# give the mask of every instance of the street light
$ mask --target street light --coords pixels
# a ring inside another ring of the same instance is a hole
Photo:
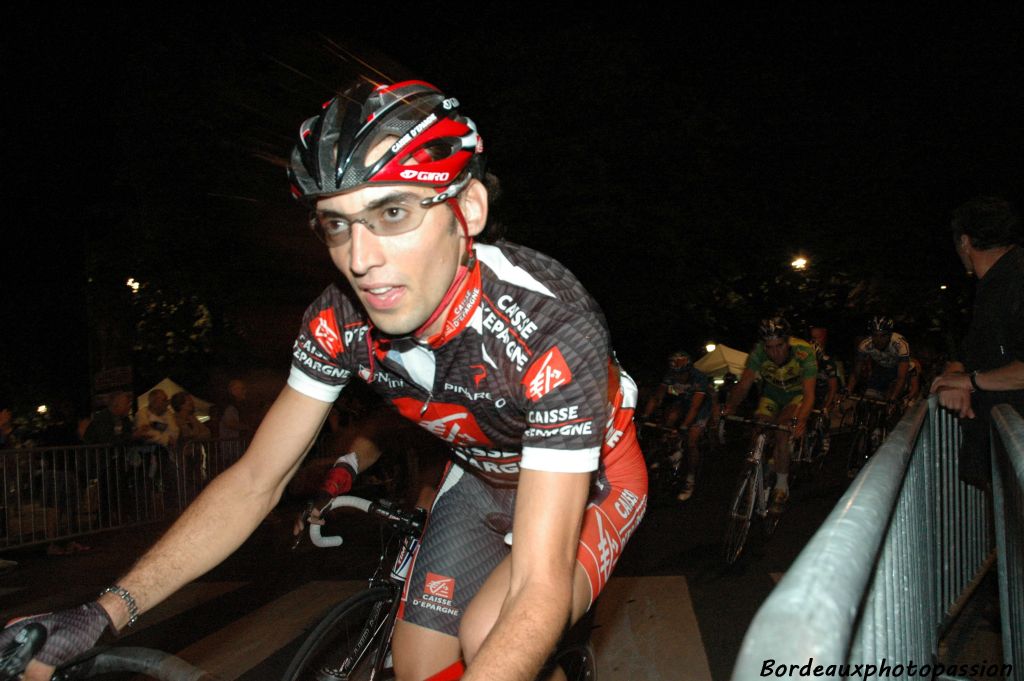
[[[44,415],[48,413],[48,409],[47,405],[43,404],[37,407],[36,412],[41,415]]]
[[[948,286],[944,284],[943,284],[939,286],[940,291],[941,290],[947,290]]]
[[[807,258],[803,256],[798,256],[790,263],[792,268],[797,271],[805,270],[808,266],[809,262]]]
[[[712,342],[710,342],[706,344],[705,349],[707,353],[711,353],[712,352],[716,349],[717,345]]]
[[[133,294],[138,292],[141,284],[132,277],[131,277],[126,281],[126,285],[131,289]]]

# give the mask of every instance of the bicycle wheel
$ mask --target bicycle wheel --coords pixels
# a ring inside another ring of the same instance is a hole
[[[855,477],[857,473],[863,466],[867,458],[868,450],[868,433],[864,428],[859,428],[854,434],[854,438],[849,451],[847,467],[847,476],[851,478]]]
[[[391,670],[382,670],[390,640],[394,606],[399,595],[395,589],[387,587],[376,587],[355,595],[333,608],[310,633],[291,662],[283,677],[284,681],[364,681],[393,678]]]
[[[558,651],[555,656],[555,663],[560,666],[566,677],[567,681],[596,681],[597,677],[594,651],[588,642],[569,646]]]
[[[749,530],[758,490],[756,464],[748,464],[741,476],[734,495],[727,519],[724,541],[724,556],[727,564],[733,564],[742,552]]]

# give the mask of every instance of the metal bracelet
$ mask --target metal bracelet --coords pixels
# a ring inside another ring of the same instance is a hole
[[[138,607],[134,598],[129,591],[119,585],[115,584],[103,590],[99,595],[100,597],[108,593],[112,593],[119,597],[124,603],[128,611],[129,619],[125,625],[125,628],[130,627],[136,622],[139,616]]]

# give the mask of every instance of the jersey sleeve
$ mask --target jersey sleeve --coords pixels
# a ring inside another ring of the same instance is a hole
[[[816,356],[812,346],[801,343],[792,346],[791,352],[794,354],[799,366],[800,375],[802,380],[812,379],[816,379],[818,375],[818,366]]]
[[[351,349],[346,347],[344,333],[344,316],[338,304],[337,291],[331,287],[307,308],[297,337],[293,346],[291,369],[287,383],[290,387],[307,396],[321,401],[333,403],[350,378],[353,371],[346,364],[345,360],[351,357]]]
[[[607,334],[597,318],[582,318],[560,325],[551,342],[542,345],[533,355],[524,372],[521,387],[527,425],[523,438],[521,468],[557,472],[588,472],[598,469],[604,431],[609,417],[610,402],[608,393],[610,350]]]
[[[745,368],[759,374],[766,357],[764,347],[762,343],[758,343],[748,355]]]
[[[910,354],[909,343],[901,336],[898,337],[894,336],[892,343],[893,352],[897,358],[897,363],[902,362],[908,362],[910,359]]]

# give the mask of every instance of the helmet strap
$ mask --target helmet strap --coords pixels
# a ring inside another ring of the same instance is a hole
[[[459,266],[451,284],[437,307],[424,323],[413,333],[413,337],[420,338],[426,331],[446,310],[461,288],[468,275],[475,266],[475,255],[473,249],[473,238],[469,235],[467,222],[456,197],[450,197],[445,201],[449,206],[461,228],[466,241],[466,262]],[[435,345],[432,340],[430,345]]]

